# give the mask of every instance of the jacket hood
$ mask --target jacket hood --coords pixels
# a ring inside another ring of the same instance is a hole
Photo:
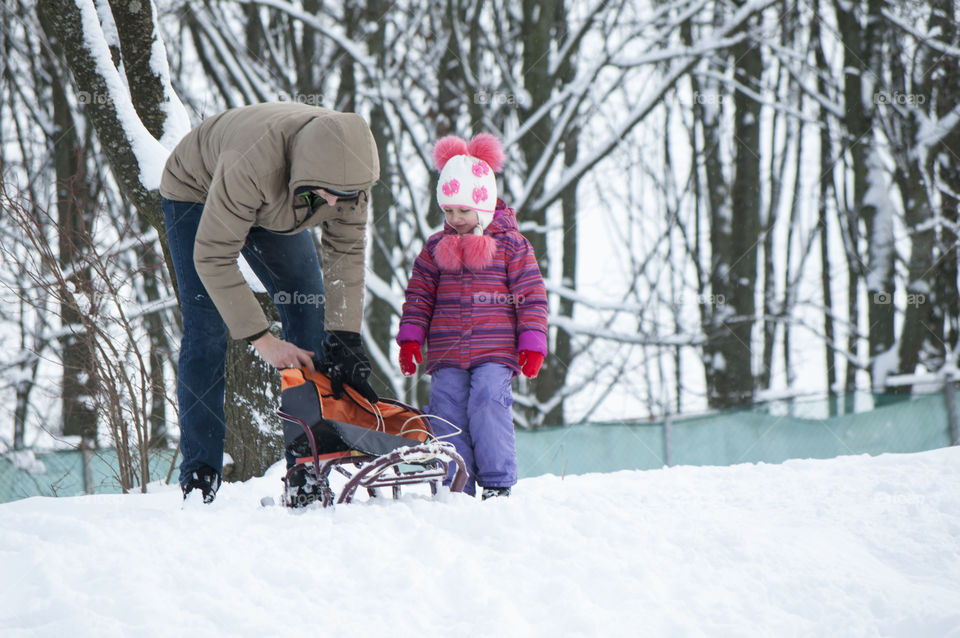
[[[326,187],[341,191],[366,190],[380,177],[379,159],[376,144],[370,129],[362,117],[354,113],[347,113],[318,109],[319,115],[310,119],[294,136],[290,148],[290,181],[289,185],[291,201],[295,201],[295,194],[298,188]]]

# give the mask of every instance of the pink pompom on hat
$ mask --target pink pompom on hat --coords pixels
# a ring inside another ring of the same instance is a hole
[[[503,170],[504,154],[499,139],[488,133],[480,133],[468,142],[456,136],[447,136],[440,139],[434,149],[434,160],[440,175],[437,186],[437,202],[442,207],[448,206],[467,208],[477,211],[481,233],[492,220],[498,195],[495,173]]]

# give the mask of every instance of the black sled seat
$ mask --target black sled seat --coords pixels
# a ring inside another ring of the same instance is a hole
[[[317,486],[318,500],[326,507],[335,503],[350,503],[358,488],[363,487],[373,497],[381,487],[391,487],[394,499],[399,497],[401,485],[428,483],[432,493],[436,495],[441,481],[452,472],[451,491],[462,491],[466,478],[465,464],[452,445],[435,439],[426,416],[418,410],[395,400],[384,399],[372,404],[349,386],[345,386],[342,399],[334,400],[329,379],[324,373],[292,368],[282,370],[281,407],[278,413],[282,420],[285,449],[297,459],[284,478],[284,503],[289,506],[301,504],[292,501],[290,479],[300,469],[306,470],[308,482]],[[335,470],[349,479],[338,497],[329,486],[329,473]]]

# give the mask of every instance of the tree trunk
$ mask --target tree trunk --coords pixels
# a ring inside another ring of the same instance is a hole
[[[874,151],[872,127],[873,121],[873,101],[880,88],[872,84],[881,76],[876,58],[876,30],[880,20],[880,9],[878,0],[867,0],[867,13],[865,24],[861,25],[858,14],[862,12],[862,3],[839,1],[834,3],[843,40],[844,62],[844,122],[846,130],[845,149],[850,155],[853,184],[852,210],[848,211],[850,239],[848,259],[854,259],[850,275],[864,276],[867,291],[869,355],[872,361],[892,347],[894,340],[894,297],[892,228],[885,216],[878,216],[876,198],[882,188],[871,183],[869,176],[872,170],[874,180],[879,174]],[[869,256],[864,270],[858,244],[860,222],[864,222]],[[849,290],[851,324],[856,316],[858,283]],[[871,377],[876,384],[885,373],[871,365]],[[854,380],[848,375],[849,392],[855,387]],[[874,89],[869,96],[864,95],[864,90]]]
[[[376,101],[371,105],[370,126],[379,151],[380,181],[372,188],[370,218],[378,221],[371,223],[372,241],[371,261],[373,272],[381,280],[387,283],[396,279],[392,263],[397,246],[397,225],[395,203],[393,195],[394,177],[390,149],[391,131],[382,102]],[[395,312],[389,304],[375,295],[367,294],[365,318],[372,347],[381,349],[387,363],[387,369],[381,368],[377,361],[371,360],[373,370],[370,381],[375,391],[380,395],[393,396],[394,392],[390,379],[396,375],[390,349],[394,336],[392,326]],[[367,42],[368,51],[377,64],[377,68],[386,68],[386,52],[385,29],[379,28],[373,33],[368,35]],[[364,16],[365,22],[374,23],[389,10],[390,5],[382,0],[368,0]]]
[[[833,186],[833,152],[826,110],[821,105],[818,110],[821,124],[819,135],[819,164],[818,229],[820,248],[821,285],[823,298],[823,317],[825,341],[825,364],[828,396],[833,397],[836,392],[837,374],[837,356],[835,348],[835,336],[831,282],[831,269],[829,255],[828,208]],[[828,66],[821,41],[819,20],[814,20],[811,26],[811,42],[815,50],[815,64],[819,72],[817,76],[817,93],[826,96],[826,77]],[[819,0],[814,4],[814,14],[819,15]]]
[[[557,12],[563,12],[561,3],[551,0],[522,0],[522,24],[519,32],[524,34],[522,59],[523,63],[522,83],[530,98],[530,104],[520,109],[521,120],[528,119],[544,104],[550,100],[554,87],[549,68],[551,53],[555,45],[552,34],[557,22]],[[549,349],[540,377],[531,383],[535,396],[540,403],[546,402],[562,389],[570,359],[559,359],[560,352],[554,347]],[[529,172],[542,158],[553,132],[553,118],[545,115],[518,141]],[[544,278],[550,277],[547,234],[544,230],[524,233],[532,246]],[[533,425],[545,424],[545,417],[549,416],[551,422],[562,423],[562,407],[558,407],[549,415],[543,415],[537,407],[530,409],[527,420]],[[547,210],[529,208],[520,212],[525,220],[531,221],[541,229],[547,228]],[[532,203],[543,190],[542,180],[531,191],[527,201]]]
[[[921,123],[917,109],[910,109],[900,123],[902,130],[900,138],[903,143],[892,149],[895,160],[894,180],[900,193],[904,212],[904,223],[910,238],[911,249],[907,267],[907,294],[905,312],[899,340],[899,373],[912,374],[920,362],[921,351],[931,332],[938,337],[930,341],[939,342],[939,330],[934,324],[931,301],[936,294],[936,269],[934,264],[939,247],[936,242],[936,227],[930,223],[933,213],[925,185],[931,177],[932,166],[923,166],[915,144]],[[905,72],[895,55],[890,67],[893,73]],[[910,393],[911,386],[892,387],[891,392]],[[930,344],[932,351],[942,350],[942,342]],[[918,56],[920,62],[928,58],[922,49]],[[932,96],[924,93],[924,103],[930,104]],[[920,299],[924,303],[913,303]]]
[[[960,299],[958,257],[958,213],[960,209],[960,164],[955,156],[960,147],[960,126],[954,125],[930,156],[935,157],[944,186],[940,188],[940,240],[937,249],[932,298],[926,301],[932,308],[938,339],[927,335],[928,342],[935,352],[942,353],[932,365],[956,364],[945,360],[947,353],[955,353],[960,339]],[[937,118],[943,118],[960,103],[960,73],[955,58],[934,52],[935,67],[925,76],[935,83]],[[959,7],[951,0],[933,0],[931,29],[940,31],[942,41],[956,49],[960,48]]]
[[[139,117],[150,134],[158,141],[163,135],[168,112],[162,107],[167,102],[161,77],[151,66],[155,60],[154,47],[163,45],[157,39],[153,1],[149,0],[134,0],[129,2],[111,2],[110,8],[113,15],[119,40],[124,72],[128,83],[131,99]]]
[[[151,66],[153,47],[157,44],[152,3],[138,2],[114,2],[111,8],[120,41],[120,52],[133,103],[144,125],[154,138],[159,139],[163,136],[167,112],[157,107],[166,101],[162,80]],[[166,422],[167,399],[164,375],[164,362],[169,356],[168,342],[161,317],[155,313],[149,313],[144,318],[150,346],[149,357],[151,392],[149,427],[149,440],[152,447],[165,448],[167,443]],[[160,300],[158,280],[162,261],[151,246],[143,246],[138,252],[143,266],[145,295],[148,303]],[[141,234],[146,235],[150,227],[148,220],[140,214],[138,224]],[[165,234],[160,233],[162,251],[166,242]],[[146,11],[145,3],[152,11]]]
[[[95,96],[85,104],[85,112],[95,127],[103,149],[110,162],[113,173],[123,194],[132,201],[153,227],[163,231],[163,221],[159,192],[146,189],[140,180],[140,166],[112,100],[98,97],[110,95],[106,80],[100,73],[86,43],[80,8],[74,3],[61,3],[50,0],[39,0],[38,10],[50,27],[48,35],[56,39],[62,46],[76,85],[81,95]]]
[[[85,244],[80,239],[92,226],[94,214],[92,199],[86,183],[84,159],[87,155],[77,135],[77,129],[65,92],[66,83],[61,79],[59,60],[46,56],[45,68],[49,76],[53,110],[54,134],[51,141],[53,152],[57,194],[58,258],[60,267],[67,275],[67,285],[78,291],[89,291],[91,287],[90,271],[82,253]],[[97,438],[97,415],[93,408],[94,378],[92,371],[90,335],[80,328],[83,318],[76,307],[64,301],[73,297],[66,291],[61,291],[59,317],[65,333],[61,339],[62,381],[61,405],[63,435],[78,436],[90,447],[95,447]],[[52,51],[58,58],[63,56],[59,46],[54,40]]]
[[[732,225],[727,182],[723,170],[723,159],[721,155],[720,123],[725,95],[716,80],[709,78],[702,82],[692,73],[690,79],[693,98],[693,113],[695,125],[699,122],[702,138],[702,151],[694,155],[703,165],[709,233],[711,260],[704,277],[698,282],[698,295],[702,326],[707,337],[703,350],[703,361],[708,397],[719,396],[718,385],[724,369],[720,346],[723,333],[723,316],[729,291],[729,271],[721,266],[731,241]],[[690,47],[695,39],[689,20],[680,31],[685,44]],[[714,22],[719,23],[719,10],[714,16]],[[698,243],[701,234],[699,230],[695,233]],[[699,166],[696,179],[700,180]],[[715,59],[711,64],[718,67]]]
[[[151,447],[162,448],[168,447],[168,436],[166,429],[168,397],[164,372],[165,362],[171,359],[169,342],[162,316],[159,312],[151,312],[143,317],[150,345],[149,350],[150,407],[149,428],[149,442]],[[147,304],[160,301],[163,279],[161,270],[162,260],[151,246],[144,245],[138,250],[143,272],[143,288]],[[145,219],[141,216],[137,218],[141,234],[147,234],[150,228]]]
[[[233,469],[223,477],[232,481],[244,481],[252,477],[261,476],[272,465],[283,458],[283,444],[282,427],[276,412],[280,404],[280,392],[279,375],[273,367],[265,363],[245,341],[229,339],[226,367],[225,411],[226,435],[224,450],[233,458]],[[279,318],[267,294],[261,292],[257,297],[269,321],[274,324]]]
[[[344,52],[340,68],[340,81],[334,109],[339,111],[356,112],[357,104],[357,83],[354,60],[352,56]],[[345,2],[343,6],[344,24],[346,37],[352,40],[359,36],[360,10],[355,2]]]
[[[957,318],[960,314],[957,286],[956,230],[960,174],[954,154],[960,143],[960,127],[955,126],[930,148],[918,149],[915,145],[924,143],[919,134],[924,122],[943,121],[956,106],[960,75],[955,60],[922,43],[911,66],[925,70],[914,85],[898,85],[898,93],[911,98],[905,115],[896,122],[902,126],[899,147],[894,149],[896,164],[895,179],[902,196],[906,224],[911,240],[905,314],[899,342],[900,373],[913,373],[918,364],[935,371],[948,363],[948,354],[955,351]],[[957,46],[957,29],[954,17],[955,3],[937,0],[933,5],[929,27],[930,33],[939,32],[941,41],[951,46]],[[890,74],[895,78],[909,78],[903,60],[893,55]],[[936,183],[938,175],[943,185],[939,189],[939,216],[933,212],[937,204],[930,199],[937,194],[928,191],[929,186]],[[910,387],[901,390],[909,393]]]
[[[320,38],[315,31],[304,26],[304,32],[300,44],[300,50],[296,60],[298,88],[302,94],[309,94],[316,97],[314,103],[321,105],[323,73],[324,68],[319,64],[320,60],[319,56],[322,50]],[[304,11],[312,15],[317,15],[322,9],[322,3],[318,0],[304,0],[303,5]]]
[[[561,194],[562,243],[561,280],[565,288],[577,290],[578,211],[577,182],[572,182]],[[537,383],[538,399],[542,402],[548,401],[566,385],[567,367],[573,359],[573,350],[571,336],[566,330],[557,329],[555,343],[550,361],[551,365],[542,371]],[[580,128],[574,125],[565,134],[563,143],[565,167],[569,168],[577,163],[579,144]],[[545,425],[561,425],[565,423],[565,401],[561,399],[541,418]],[[576,71],[571,62],[574,53],[563,62],[557,73],[561,84],[573,83]],[[558,316],[573,319],[574,301],[560,295],[557,311]],[[567,19],[563,3],[557,3],[557,33],[567,34]],[[561,37],[559,45],[564,46],[566,37]]]
[[[751,402],[754,391],[754,379],[752,371],[752,344],[756,307],[757,258],[760,220],[760,144],[759,133],[761,105],[751,96],[735,87],[734,98],[735,115],[734,132],[735,144],[734,175],[731,190],[731,208],[729,220],[718,220],[720,224],[729,223],[728,232],[718,233],[713,246],[716,277],[724,299],[724,306],[719,303],[713,332],[707,336],[713,341],[715,384],[708,399],[712,407],[727,407]],[[760,48],[751,37],[733,47],[734,77],[739,84],[759,94],[763,65]]]
[[[790,122],[784,122],[785,116],[776,110],[772,116],[771,132],[769,136],[768,167],[770,184],[769,189],[770,194],[762,223],[763,283],[763,309],[760,323],[762,331],[762,350],[756,385],[761,389],[769,389],[771,384],[776,334],[780,312],[778,308],[776,284],[776,266],[774,256],[774,230],[778,220],[781,194],[783,190],[785,159],[792,139],[788,132],[782,144],[778,138],[779,126],[790,128]],[[784,261],[784,278],[783,311],[787,306],[789,291],[793,222],[792,218],[787,230]],[[783,27],[780,34],[779,43],[781,47],[791,47],[792,12],[785,12],[781,18]],[[779,94],[783,73],[783,67],[778,65],[773,87]],[[790,341],[786,324],[784,330],[784,343]],[[789,351],[784,348],[784,360],[788,363]]]

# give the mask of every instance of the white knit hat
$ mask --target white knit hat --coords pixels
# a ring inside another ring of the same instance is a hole
[[[469,143],[455,136],[447,136],[438,141],[434,151],[435,164],[440,172],[437,188],[437,200],[440,207],[450,206],[472,209],[478,213],[480,233],[492,222],[498,196],[497,182],[494,173],[502,169],[503,153],[499,142],[493,135],[482,133],[474,137]]]

